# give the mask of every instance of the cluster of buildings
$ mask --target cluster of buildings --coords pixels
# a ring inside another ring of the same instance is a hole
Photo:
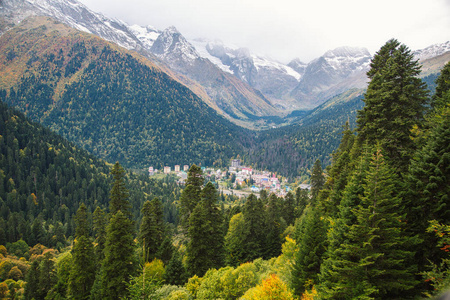
[[[274,193],[280,196],[284,196],[289,190],[286,179],[284,182],[280,182],[279,178],[267,171],[260,171],[241,165],[239,159],[235,159],[231,161],[231,166],[227,169],[218,169],[201,167],[206,180],[210,181],[223,188],[236,189],[240,189],[255,193],[259,193],[261,190],[265,190],[269,193]],[[181,169],[181,165],[175,165],[173,171],[171,167],[165,165],[163,172],[164,174],[175,173],[179,178],[178,183],[183,185],[187,177],[187,173],[189,169],[189,165],[184,165]],[[159,171],[150,166],[148,170],[150,176],[157,174]]]

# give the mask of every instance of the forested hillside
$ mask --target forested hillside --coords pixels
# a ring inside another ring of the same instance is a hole
[[[92,153],[110,162],[119,161],[125,166],[135,168],[180,164],[225,165],[231,156],[241,152],[250,135],[246,131],[221,117],[188,89],[142,59],[97,38],[74,30],[46,18],[32,18],[4,34],[0,39],[2,80],[1,86],[6,89],[1,93],[3,101],[18,108],[33,120],[38,121]]]
[[[298,125],[292,125],[276,129],[269,130],[258,133],[257,142],[249,150],[246,158],[258,168],[267,169],[292,178],[299,176],[304,179],[310,178],[308,172],[316,159],[320,159],[324,165],[328,165],[331,161],[330,153],[338,147],[344,124],[350,120],[350,126],[355,127],[356,114],[357,110],[363,108],[362,96],[360,90],[351,90],[341,95],[336,96],[307,114]]]
[[[69,238],[74,235],[74,215],[81,202],[86,205],[88,212],[93,212],[97,206],[106,212],[108,207],[110,185],[112,178],[110,174],[110,166],[42,126],[26,119],[23,114],[9,108],[1,102],[0,110],[0,244],[12,243],[22,239],[31,246],[40,243],[48,246],[61,248],[66,245]],[[164,204],[164,209],[167,221],[176,223],[177,214],[174,203],[180,190],[174,181],[163,182],[148,178],[148,176],[137,176],[130,173],[126,177],[126,184],[130,192],[131,212],[136,220],[140,219],[140,209],[145,200],[158,196]]]

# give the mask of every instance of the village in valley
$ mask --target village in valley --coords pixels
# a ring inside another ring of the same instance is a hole
[[[225,194],[229,194],[246,197],[251,193],[258,195],[264,189],[268,194],[273,193],[280,197],[284,197],[289,191],[293,190],[292,184],[289,184],[288,180],[268,171],[261,171],[242,165],[240,159],[232,159],[229,168],[216,169],[207,167],[201,167],[206,182],[211,181],[219,191]],[[174,175],[178,177],[177,183],[184,186],[190,166],[188,165],[175,165],[173,169],[169,166],[165,166],[163,170],[158,170],[150,166],[148,169],[149,176],[155,176],[163,174],[168,175]],[[301,184],[296,186],[302,189],[310,189],[310,185],[306,184]]]

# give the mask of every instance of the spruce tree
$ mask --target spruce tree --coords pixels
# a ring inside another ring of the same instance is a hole
[[[262,244],[263,246],[263,258],[268,259],[279,256],[281,253],[281,246],[283,242],[281,235],[285,228],[285,223],[281,218],[281,205],[280,200],[273,192],[269,197],[268,204],[265,211],[265,238]]]
[[[244,205],[243,209],[243,213],[246,230],[246,235],[245,242],[242,246],[243,250],[243,258],[244,262],[249,262],[255,259],[263,257],[264,253],[264,243],[266,238],[264,225],[265,221],[265,214],[264,207],[262,201],[255,196],[256,195],[251,194],[247,199]]]
[[[302,231],[296,242],[299,248],[295,255],[295,264],[292,272],[293,286],[296,294],[300,296],[308,286],[311,287],[318,282],[317,278],[320,271],[320,267],[323,259],[323,255],[326,249],[326,227],[325,222],[321,218],[318,208],[310,206],[307,210],[306,215],[302,220],[303,224],[299,225],[304,228],[300,231]]]
[[[99,263],[104,259],[104,254],[103,252],[105,244],[106,238],[106,229],[107,223],[106,216],[103,210],[99,207],[97,207],[94,212],[93,215],[93,229],[95,236],[95,244],[96,244],[94,249],[96,258]]]
[[[434,220],[443,224],[447,223],[450,218],[450,147],[450,89],[446,92],[441,92],[444,96],[440,99],[442,106],[435,109],[430,117],[429,124],[429,130],[424,133],[425,137],[425,144],[415,154],[410,166],[407,180],[406,193],[408,213],[408,229],[412,235],[419,235],[423,241],[417,250],[417,259],[422,270],[429,264],[428,261],[438,264],[446,253],[435,247],[437,241],[435,235],[425,231],[429,225],[429,221]],[[442,86],[438,83],[438,87]]]
[[[31,265],[30,268],[27,273],[26,278],[26,282],[24,294],[25,299],[36,299],[36,300],[40,299],[40,295],[39,293],[40,289],[39,282],[39,275],[40,273],[39,262],[38,260],[34,260]]]
[[[89,229],[87,217],[87,209],[83,202],[79,208],[75,217],[76,227],[76,237],[72,251],[72,266],[70,272],[68,287],[68,296],[72,299],[89,299],[91,289],[95,279],[95,270],[94,249],[89,236]]]
[[[159,199],[156,197],[151,201],[146,201],[143,206],[142,211],[142,219],[138,239],[145,252],[144,255],[145,261],[152,261],[156,256],[157,252],[163,241],[164,237],[165,228],[163,216],[163,210],[162,205]]]
[[[180,216],[181,224],[187,233],[189,226],[189,219],[191,214],[196,206],[200,200],[200,195],[201,189],[203,185],[204,180],[203,175],[201,168],[194,164],[190,168],[188,172],[188,177],[186,181],[186,186],[180,196]]]
[[[102,265],[101,275],[102,297],[104,299],[119,299],[127,295],[127,283],[135,271],[134,252],[133,226],[131,221],[119,210],[111,219],[107,229],[107,235],[104,252],[105,256]]]
[[[173,255],[168,264],[166,268],[165,279],[166,283],[172,285],[176,285],[181,286],[185,284],[187,279],[186,272],[185,268],[182,262],[179,254],[177,250],[175,250],[174,252],[173,250]]]
[[[324,177],[322,168],[321,163],[319,159],[317,159],[314,164],[311,173],[311,203],[315,203],[318,198],[319,192],[322,188],[325,182],[325,177]]]
[[[111,174],[113,175],[113,184],[112,188],[110,192],[110,201],[109,203],[110,207],[110,211],[111,217],[117,213],[118,211],[122,211],[123,214],[128,217],[131,217],[130,206],[128,201],[129,193],[125,185],[125,171],[117,161],[111,170]]]
[[[353,213],[356,218],[355,224],[350,225],[343,241],[334,252],[335,258],[327,266],[326,272],[322,278],[323,281],[319,289],[323,298],[335,299],[368,298],[384,299],[401,297],[408,290],[412,289],[417,283],[414,279],[414,275],[417,271],[416,266],[411,264],[413,253],[407,250],[416,240],[406,236],[403,227],[404,214],[401,199],[395,195],[396,183],[395,173],[385,162],[380,150],[373,155],[363,186],[364,192],[357,207],[353,209]],[[326,281],[334,278],[334,282]]]
[[[195,208],[189,220],[189,242],[187,248],[187,264],[188,270],[191,275],[203,276],[209,268],[219,268],[223,266],[225,256],[224,247],[223,216],[217,205],[218,196],[214,185],[209,181],[201,193],[201,200]]]
[[[39,271],[40,271],[39,280],[39,284],[38,295],[36,299],[44,299],[52,288],[56,284],[57,280],[54,258],[51,252],[45,252],[42,260]]]
[[[283,202],[282,203],[282,217],[287,225],[291,225],[294,224],[296,216],[296,211],[295,198],[292,192],[288,192],[285,197]]]
[[[432,98],[431,105],[433,109],[440,109],[448,107],[450,95],[450,62],[448,62],[442,69],[440,74],[436,81],[437,86],[436,87],[436,91]]]
[[[416,147],[411,137],[411,131],[415,125],[421,127],[428,99],[426,85],[421,79],[417,77],[420,73],[420,65],[411,52],[405,45],[401,45],[397,40],[391,39],[376,53],[371,63],[371,69],[367,72],[370,82],[364,97],[365,106],[362,110],[358,111],[357,124],[358,139],[368,142],[369,146],[374,146],[379,142],[390,163],[398,174],[406,171],[411,157]]]

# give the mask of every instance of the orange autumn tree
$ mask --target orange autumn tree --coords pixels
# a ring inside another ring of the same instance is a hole
[[[292,293],[284,282],[275,274],[271,274],[267,279],[263,280],[261,284],[247,291],[241,299],[246,300],[290,300],[295,298]]]

